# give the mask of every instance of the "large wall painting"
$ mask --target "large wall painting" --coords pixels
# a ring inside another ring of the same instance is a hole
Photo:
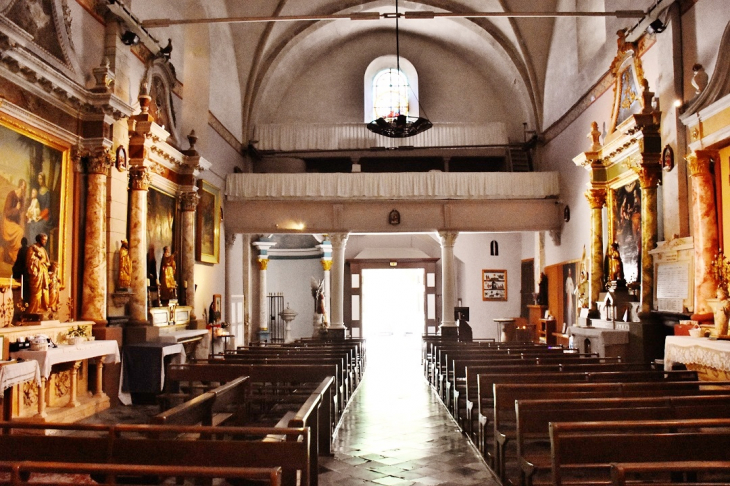
[[[169,246],[172,253],[176,251],[174,235],[175,231],[176,200],[174,196],[152,187],[148,192],[147,230],[148,266],[147,273],[150,280],[150,286],[155,287],[157,282],[159,269],[158,265],[161,260],[164,246]]]
[[[49,236],[46,247],[50,260],[57,262],[61,273],[59,280],[64,287],[66,283],[63,276],[65,268],[64,261],[67,230],[66,226],[68,179],[67,171],[70,148],[59,143],[39,131],[24,127],[21,123],[3,117],[0,121],[0,196],[3,202],[3,212],[0,221],[0,277],[9,277],[14,274],[17,279],[23,273],[25,252],[28,246],[33,244],[38,234],[44,233]]]

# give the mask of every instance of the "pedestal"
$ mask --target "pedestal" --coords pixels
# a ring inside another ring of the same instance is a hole
[[[580,353],[598,353],[599,357],[621,357],[626,360],[629,355],[629,332],[624,330],[609,329],[605,328],[571,326],[567,332],[573,336],[574,346],[578,349]]]
[[[263,343],[264,342],[270,342],[270,331],[268,330],[261,330],[258,332],[259,336],[259,341]]]

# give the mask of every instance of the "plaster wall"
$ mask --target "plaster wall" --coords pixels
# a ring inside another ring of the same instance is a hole
[[[311,291],[310,281],[312,276],[320,281],[324,274],[319,257],[310,259],[271,259],[267,268],[267,293],[284,293],[284,307],[288,306],[298,314],[291,324],[292,332],[292,338],[311,337],[313,329],[312,320],[314,309],[314,303]]]
[[[520,303],[522,239],[522,233],[463,233],[458,236],[454,249],[455,257],[463,262],[464,266],[458,265],[465,272],[459,276],[463,286],[456,295],[462,299],[462,305],[470,308],[470,322],[474,338],[497,338],[497,327],[492,319],[502,317],[514,317],[520,315]],[[507,302],[482,301],[482,286],[481,282],[483,269],[507,270]],[[497,240],[500,249],[499,256],[490,256],[489,245],[491,240]]]
[[[211,26],[210,35],[212,48],[210,54],[211,72],[215,72],[216,76],[210,76],[210,97],[209,110],[236,138],[240,143],[242,140],[242,128],[243,124],[242,113],[243,106],[242,97],[242,90],[234,48],[236,44],[232,38],[229,26],[215,26]]]

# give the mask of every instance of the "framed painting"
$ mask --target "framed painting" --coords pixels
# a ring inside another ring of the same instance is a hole
[[[161,261],[164,247],[169,245],[171,253],[175,253],[175,228],[176,200],[174,196],[154,187],[150,187],[148,192],[147,231],[147,246],[148,250],[147,263],[147,276],[150,280],[150,287],[157,288],[159,264]]]
[[[562,298],[563,320],[563,324],[568,327],[576,325],[577,319],[577,297],[575,293],[576,287],[578,282],[577,278],[579,269],[579,261],[571,261],[562,265],[562,277],[563,287]]]
[[[196,229],[196,260],[206,263],[219,263],[220,247],[220,231],[221,211],[220,190],[216,187],[204,180],[198,180],[198,194],[200,198],[197,206]]]
[[[506,270],[482,270],[482,279],[483,301],[507,301],[507,274]]]
[[[51,261],[58,263],[60,287],[65,287],[65,242],[69,240],[69,230],[67,221],[68,207],[70,146],[39,130],[35,129],[5,115],[0,115],[0,194],[4,202],[2,216],[0,220],[0,274],[19,279],[25,266],[24,259],[27,247],[33,244],[39,234],[47,234],[46,250]]]

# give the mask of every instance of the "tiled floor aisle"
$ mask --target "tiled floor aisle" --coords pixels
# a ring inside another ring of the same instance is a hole
[[[335,442],[335,453],[333,457],[320,457],[319,485],[360,485],[364,484],[397,485],[497,485],[491,474],[456,427],[448,412],[437,398],[431,394],[420,367],[420,338],[368,338],[368,365],[365,377],[346,411]]]

